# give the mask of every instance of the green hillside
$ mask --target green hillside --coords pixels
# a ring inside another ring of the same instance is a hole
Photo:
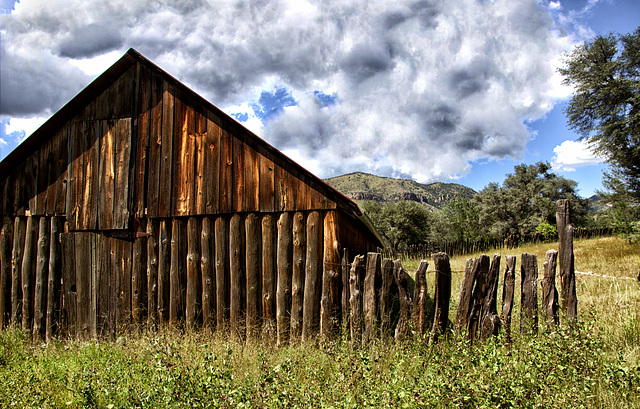
[[[349,198],[356,201],[367,200],[372,200],[380,202],[392,202],[402,200],[416,201],[430,208],[436,208],[440,209],[456,197],[460,195],[471,198],[477,193],[472,189],[455,183],[442,183],[422,184],[414,181],[381,177],[360,172],[348,174],[324,180],[330,185]]]

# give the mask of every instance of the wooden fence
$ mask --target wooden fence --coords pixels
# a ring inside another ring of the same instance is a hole
[[[441,252],[445,252],[451,256],[471,254],[473,253],[515,248],[526,243],[536,243],[544,241],[540,234],[533,234],[522,237],[511,236],[506,238],[496,239],[444,241],[428,241],[427,243],[419,245],[412,245],[400,251],[394,251],[391,249],[378,249],[384,256],[395,259],[398,258],[402,259],[429,258],[434,254]],[[602,227],[598,228],[584,228],[574,228],[573,237],[576,239],[580,239],[600,237],[607,237],[613,235],[613,228]]]
[[[231,216],[148,219],[136,230],[142,233],[104,232],[64,232],[63,218],[54,216],[5,218],[0,233],[0,328],[14,325],[33,333],[35,338],[68,337],[91,338],[114,336],[120,332],[137,328],[169,325],[190,328],[202,326],[230,332],[242,340],[263,336],[275,339],[278,344],[336,337],[345,328],[353,344],[366,344],[376,337],[403,339],[415,334],[435,339],[448,330],[452,272],[446,252],[433,254],[435,277],[432,295],[427,290],[428,261],[423,260],[411,277],[400,262],[374,252],[355,256],[351,263],[347,249],[339,253],[335,213],[313,211],[278,214],[235,214]],[[509,335],[515,282],[515,256],[507,256],[504,274],[501,315],[496,308],[501,257],[496,253],[491,261],[487,255],[467,261],[455,319],[455,329],[466,331],[470,339],[484,339],[504,327]],[[569,320],[575,319],[577,307],[573,266],[573,229],[568,222],[568,212],[559,205],[559,214],[560,251],[547,251],[542,284],[542,320],[549,326],[558,325],[558,293],[555,287],[556,264],[560,267],[562,309]],[[523,254],[521,258],[521,329],[537,332],[538,318],[537,284],[539,279],[536,255]]]

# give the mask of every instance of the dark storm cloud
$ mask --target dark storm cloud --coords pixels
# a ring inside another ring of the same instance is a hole
[[[374,43],[360,43],[355,45],[342,62],[341,67],[348,76],[356,82],[360,82],[369,78],[379,73],[388,71],[391,67],[393,63],[389,50],[384,44]]]
[[[74,29],[69,35],[59,46],[59,55],[63,57],[76,58],[88,58],[103,54],[119,48],[123,46],[123,38],[113,25],[110,27],[97,24],[89,24]]]
[[[53,56],[43,56],[39,59],[29,55],[7,52],[3,47],[0,51],[0,115],[7,116],[30,116],[36,113],[42,116],[49,115],[61,107],[87,84],[89,77],[77,68],[57,64]]]

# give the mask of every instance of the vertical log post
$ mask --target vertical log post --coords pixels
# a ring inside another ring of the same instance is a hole
[[[303,212],[296,212],[293,218],[293,254],[292,277],[292,288],[290,336],[292,341],[300,339],[303,323],[303,311],[304,285],[306,258],[306,225]]]
[[[47,309],[45,338],[47,342],[51,342],[53,336],[58,334],[60,322],[60,304],[61,282],[61,256],[60,235],[61,223],[60,218],[56,216],[52,216],[50,230],[50,246],[49,253],[47,303]]]
[[[413,311],[412,315],[414,322],[414,329],[418,336],[422,336],[425,332],[427,328],[427,304],[428,298],[426,276],[426,271],[428,267],[428,263],[425,259],[421,261],[415,275],[415,283],[413,301]]]
[[[445,332],[447,327],[451,293],[451,269],[448,254],[440,252],[433,255],[435,272],[435,289],[434,302],[435,306],[433,324],[431,335],[430,342],[436,342],[441,334]]]
[[[403,341],[409,334],[409,326],[412,302],[411,301],[407,288],[408,275],[402,266],[400,260],[396,260],[394,263],[394,274],[399,293],[400,309],[400,314],[395,332],[395,341]]]
[[[563,199],[556,202],[556,215],[559,238],[558,261],[561,284],[561,309],[570,324],[574,323],[577,315],[577,300],[575,284],[575,275],[573,245],[573,234],[574,230],[570,218],[570,205],[568,199]]]
[[[350,277],[349,281],[350,289],[350,332],[352,345],[355,347],[359,346],[362,338],[362,295],[361,290],[362,286],[361,279],[361,275],[359,271],[362,267],[364,262],[364,256],[358,254],[354,259],[350,269]]]
[[[488,273],[480,323],[480,338],[483,342],[485,340],[490,336],[497,336],[501,324],[497,312],[497,293],[501,258],[500,254],[494,254]]]
[[[5,329],[10,321],[11,313],[11,251],[13,240],[13,224],[10,218],[4,216],[2,228],[0,232],[0,330]]]
[[[170,325],[177,326],[184,317],[186,299],[185,298],[183,282],[186,281],[182,278],[186,275],[186,227],[183,220],[175,218],[172,225],[171,246],[170,281],[169,321]]]
[[[46,327],[46,313],[48,281],[49,254],[50,252],[50,221],[45,217],[41,217],[39,221],[37,248],[37,257],[34,306],[34,314],[33,333],[34,339],[44,339]]]
[[[393,261],[389,258],[383,258],[381,265],[381,269],[382,283],[380,293],[380,300],[379,304],[380,312],[380,330],[381,338],[384,339],[391,335],[391,287],[393,283],[393,270],[394,272]]]
[[[11,263],[11,274],[12,278],[11,287],[11,325],[18,326],[21,320],[22,280],[22,264],[24,249],[26,230],[26,219],[22,217],[16,217],[14,221],[14,230]]]
[[[475,275],[477,272],[474,259],[468,259],[465,268],[465,274],[461,289],[456,317],[456,326],[458,331],[460,331],[467,328],[469,316],[472,306],[473,287],[475,280]]]
[[[147,273],[147,237],[135,238],[132,251],[131,291],[131,306],[132,320],[134,328],[139,328],[144,319],[147,305],[146,301],[147,293],[146,295],[147,279],[144,273]],[[137,220],[138,228],[135,230],[146,231],[146,219]]]
[[[380,274],[381,258],[379,253],[369,252],[367,258],[366,272],[363,287],[363,310],[364,320],[363,345],[367,344],[376,336],[377,318],[377,300],[375,284],[376,283],[376,279]]]
[[[322,338],[333,338],[336,334],[336,329],[339,323],[340,306],[339,291],[340,276],[339,272],[341,267],[340,260],[338,234],[337,216],[335,211],[328,211],[324,217],[323,274],[320,318],[320,333]]]
[[[516,256],[507,256],[506,261],[507,267],[505,271],[503,284],[502,305],[502,320],[505,330],[505,334],[508,341],[511,339],[511,317],[513,308],[515,281],[515,276]]]
[[[230,220],[230,235],[229,246],[230,268],[230,283],[229,287],[230,291],[230,332],[238,339],[244,339],[246,324],[242,322],[244,305],[245,299],[243,290],[246,278],[244,264],[245,260],[244,249],[244,222],[239,214],[235,213]]]
[[[22,261],[22,329],[31,333],[33,321],[33,308],[34,290],[33,285],[36,263],[35,265],[37,248],[38,230],[37,219],[33,216],[29,216],[27,219],[25,241],[24,253]]]
[[[276,307],[277,345],[284,345],[289,339],[291,316],[290,318],[291,298],[292,274],[293,253],[292,220],[291,214],[285,212],[280,215],[277,224],[277,276]]]
[[[214,222],[211,217],[205,216],[202,221],[202,225],[200,241],[200,262],[202,289],[202,321],[203,327],[207,328],[215,326],[216,314],[215,282],[214,253],[213,237],[214,231]]]
[[[538,278],[537,255],[533,254],[523,253],[521,259],[521,332],[526,333],[536,333],[538,328],[537,297],[537,284]]]
[[[228,311],[227,302],[229,295],[228,291],[229,277],[229,253],[228,249],[229,237],[229,230],[227,220],[222,216],[218,216],[215,222],[215,241],[216,287],[216,324],[218,330],[223,330],[226,328],[225,323]]]
[[[558,293],[555,284],[558,250],[548,250],[545,255],[544,270],[544,277],[541,284],[542,290],[542,307],[545,321],[548,332],[553,330],[559,325],[558,308]]]
[[[269,339],[273,338],[276,330],[275,323],[275,315],[276,299],[275,295],[276,289],[276,272],[275,225],[272,214],[265,214],[262,219],[262,288],[263,336]]]
[[[187,328],[195,328],[200,317],[201,305],[201,276],[200,265],[201,261],[200,256],[200,243],[201,239],[200,224],[197,218],[191,216],[187,222],[187,248],[186,271],[186,308],[185,315]]]
[[[258,334],[260,320],[261,292],[261,230],[260,228],[261,224],[256,214],[252,213],[245,218],[246,250],[245,255],[246,259],[246,325],[247,341],[255,339]]]
[[[147,233],[151,235],[147,239],[147,300],[148,322],[148,328],[152,330],[157,328],[158,287],[158,250],[159,226],[156,220],[149,219],[147,225]]]
[[[171,228],[170,221],[166,219],[160,219],[159,233],[158,272],[158,300],[157,302],[159,323],[164,324],[168,323],[169,317],[170,276],[171,256]]]
[[[346,331],[348,330],[349,322],[349,300],[350,296],[349,281],[349,272],[350,268],[349,261],[349,253],[347,248],[343,249],[341,264],[341,276],[342,286],[341,301],[342,321],[343,330]]]
[[[322,272],[322,259],[321,259],[323,240],[322,241],[323,230],[323,226],[321,214],[317,211],[314,211],[309,214],[306,227],[307,239],[304,292],[303,307],[302,341],[305,342],[310,341],[313,334],[318,328],[319,315],[320,283]]]
[[[472,340],[476,337],[478,327],[481,323],[483,305],[485,293],[487,292],[487,281],[490,264],[490,258],[486,255],[482,255],[474,261],[472,269],[474,270],[473,275],[475,283],[472,294],[471,306],[471,310],[469,313],[467,326],[469,339]]]

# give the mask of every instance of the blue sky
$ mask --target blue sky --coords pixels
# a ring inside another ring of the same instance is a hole
[[[527,123],[533,135],[521,160],[504,159],[494,162],[475,163],[471,172],[461,178],[457,182],[479,190],[492,181],[501,182],[507,174],[512,173],[514,166],[520,163],[532,164],[542,160],[552,162],[556,154],[553,149],[565,141],[576,141],[579,137],[568,128],[564,112],[568,99],[564,99],[556,103],[552,110],[540,119]],[[562,5],[567,10],[574,11],[577,22],[592,31],[596,35],[606,35],[610,33],[628,33],[634,31],[640,24],[640,2],[635,0],[612,0],[598,2],[576,1],[563,1]],[[585,197],[590,197],[598,190],[602,190],[602,172],[608,168],[604,163],[592,164],[581,163],[568,169],[556,170],[557,173],[567,178],[578,181],[579,194]],[[591,9],[589,3],[594,3]]]
[[[601,187],[602,164],[575,141],[578,137],[567,129],[563,111],[571,91],[562,85],[557,69],[565,52],[599,34],[632,32],[640,20],[640,2],[633,0],[442,0],[438,1],[374,0],[365,3],[355,0],[272,0],[263,2],[194,0],[150,2],[146,0],[21,0],[0,0],[0,159],[122,55],[131,46],[316,175],[326,178],[356,171],[412,179],[425,183],[440,181],[460,183],[481,191],[489,182],[501,183],[516,164],[549,161],[560,175],[578,181],[581,196],[588,197]]]

